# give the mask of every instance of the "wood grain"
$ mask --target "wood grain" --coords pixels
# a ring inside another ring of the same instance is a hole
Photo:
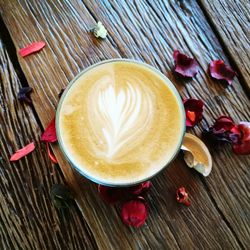
[[[199,0],[200,3],[209,20],[212,24],[214,29],[225,46],[226,50],[234,63],[235,67],[243,82],[250,97],[250,70],[249,66],[250,62],[250,1],[240,0],[235,1],[217,0],[213,1],[205,0]]]
[[[84,4],[80,1],[11,1],[4,4],[1,0],[1,13],[4,21],[10,32],[17,49],[33,41],[45,40],[48,46],[38,54],[18,59],[29,84],[36,89],[31,99],[44,127],[48,124],[53,115],[58,102],[57,93],[79,72],[87,66],[104,59],[119,57],[134,58],[151,64],[166,74],[179,90],[183,98],[194,97],[204,99],[206,107],[203,120],[192,132],[199,134],[203,128],[212,123],[216,116],[229,113],[237,121],[250,119],[249,101],[237,78],[232,86],[227,88],[219,82],[211,79],[207,73],[208,62],[218,57],[228,61],[219,42],[212,31],[197,3],[193,1],[186,5],[183,1],[169,1],[153,3],[149,1],[88,1]],[[106,205],[98,198],[95,185],[89,182],[73,171],[56,146],[54,150],[67,181],[77,195],[77,201],[82,210],[83,215],[100,249],[181,249],[206,248],[210,249],[225,248],[245,248],[249,245],[250,219],[248,215],[249,205],[249,158],[235,156],[229,147],[210,148],[214,161],[214,168],[211,175],[206,179],[186,167],[180,155],[169,168],[152,181],[154,186],[149,196],[150,215],[146,226],[140,229],[127,228],[121,222],[119,216],[119,206],[113,207]],[[172,73],[173,62],[172,54],[175,48],[197,58],[200,66],[199,74],[191,81],[183,80]],[[176,188],[183,185],[187,187],[192,200],[192,206],[188,208],[176,204],[174,194]],[[101,41],[94,38],[88,31],[97,20],[101,20],[109,31],[108,39]]]
[[[17,75],[0,37],[0,119],[1,123],[0,128],[0,170],[1,168],[0,181],[0,249],[89,249],[94,248],[95,242],[89,233],[88,227],[84,222],[76,206],[72,206],[68,212],[62,212],[55,208],[50,199],[50,192],[51,186],[55,183],[66,183],[58,166],[52,165],[47,156],[45,146],[39,142],[41,131],[33,114],[33,109],[17,100],[17,93],[21,87],[21,83]],[[9,161],[11,154],[31,141],[35,141],[36,149],[31,154],[15,163]]]

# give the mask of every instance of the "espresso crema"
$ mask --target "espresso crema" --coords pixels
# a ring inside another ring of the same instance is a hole
[[[130,184],[144,180],[158,172],[171,160],[180,146],[184,130],[183,126],[184,118],[182,107],[176,93],[169,87],[170,83],[157,72],[149,67],[139,63],[124,61],[111,61],[92,67],[77,78],[62,98],[58,122],[60,142],[69,160],[85,175],[95,181],[106,184],[115,185]]]

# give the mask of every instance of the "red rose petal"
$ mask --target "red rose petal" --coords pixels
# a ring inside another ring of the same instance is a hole
[[[38,42],[34,42],[19,50],[19,54],[23,57],[27,56],[31,54],[39,51],[43,48],[44,48],[46,44],[44,43],[46,42],[40,41]]]
[[[199,67],[197,62],[195,59],[188,57],[184,54],[181,53],[177,50],[175,50],[173,54],[175,65],[175,72],[176,72],[185,77],[192,77],[196,75],[198,71]]]
[[[131,200],[123,204],[121,211],[121,216],[123,223],[129,226],[140,227],[144,224],[147,218],[148,214],[148,209],[145,200],[141,197],[138,198],[133,200]]]
[[[204,104],[202,100],[190,98],[183,101],[184,106],[186,113],[186,125],[187,127],[191,127],[195,126],[198,122],[202,120],[203,115],[203,108]]]
[[[241,134],[241,136],[238,142],[233,145],[233,150],[235,154],[246,155],[246,154],[250,154],[250,122],[240,122],[240,123],[237,127]]]
[[[98,185],[98,190],[99,194],[101,197],[106,203],[113,204],[122,199],[123,197],[122,192],[123,194],[123,192],[122,188],[108,187],[109,186]]]
[[[241,134],[237,126],[234,122],[232,118],[228,116],[223,115],[216,119],[214,124],[210,127],[207,134],[214,139],[218,141],[225,141],[229,142],[236,143],[239,141]]]
[[[35,149],[35,146],[34,142],[33,142],[20,149],[13,154],[10,159],[10,161],[16,161],[20,159],[30,153]]]
[[[221,117],[217,118],[213,126],[213,131],[215,134],[218,133],[223,133],[227,131],[229,131],[235,127],[235,124],[232,118],[228,116],[219,116]]]
[[[58,164],[58,162],[54,154],[53,155],[53,151],[52,153],[49,146],[49,144],[47,141],[46,146],[48,155],[50,159],[54,164]]]
[[[147,182],[144,182],[140,184],[130,188],[129,189],[128,191],[132,194],[135,195],[141,195],[146,192],[151,188],[152,184],[150,181],[145,181]]]
[[[181,187],[177,189],[176,194],[176,198],[177,202],[184,204],[184,205],[189,206],[191,205],[191,202],[189,201],[188,194],[185,189],[184,187]]]
[[[56,142],[57,140],[56,130],[55,123],[55,118],[52,119],[52,120],[41,136],[41,141],[46,142]]]
[[[226,80],[230,85],[232,82],[234,77],[237,75],[235,71],[229,66],[224,63],[224,61],[220,60],[215,60],[210,63],[210,73],[213,78],[220,80]]]

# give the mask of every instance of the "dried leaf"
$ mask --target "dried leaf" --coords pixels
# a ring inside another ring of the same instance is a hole
[[[16,161],[27,155],[32,152],[35,148],[35,146],[34,142],[33,142],[20,149],[13,154],[10,159],[10,161]]]
[[[18,96],[18,100],[23,101],[29,104],[31,103],[30,95],[33,90],[31,87],[22,87],[19,91]]]
[[[68,208],[71,203],[72,203],[73,197],[68,187],[65,186],[61,184],[56,184],[52,186],[51,193],[51,197],[55,206],[58,208]]]
[[[46,42],[40,41],[38,42],[34,42],[19,50],[19,54],[23,57],[24,57],[39,51],[43,48],[44,48],[46,44],[44,43]]]

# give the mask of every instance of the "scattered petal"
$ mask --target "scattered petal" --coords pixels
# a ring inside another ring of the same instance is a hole
[[[55,123],[55,118],[53,118],[51,122],[49,124],[47,128],[46,128],[44,132],[41,136],[41,141],[46,142],[56,142],[57,140],[56,130]]]
[[[197,137],[189,133],[186,133],[184,138],[182,147],[180,148],[183,150],[184,154],[184,159],[187,165],[191,168],[193,168],[200,173],[205,177],[209,175],[212,169],[212,158],[210,153],[208,149],[204,143]]]
[[[187,56],[186,55],[181,53],[177,50],[175,50],[173,54],[175,64],[175,68],[174,71],[185,77],[192,77],[196,75],[198,71],[199,67],[197,61],[194,59]]]
[[[191,205],[191,202],[189,201],[188,194],[185,189],[184,187],[181,187],[177,189],[176,194],[176,198],[177,202],[184,204],[184,205],[189,206]]]
[[[235,154],[246,155],[246,154],[250,154],[250,122],[240,122],[238,126],[237,127],[238,131],[240,131],[241,135],[240,140],[239,138],[238,142],[233,145],[233,150]]]
[[[144,182],[138,185],[134,186],[130,188],[129,187],[129,192],[134,195],[141,195],[145,193],[151,188],[152,184],[150,181],[145,181],[147,182]]]
[[[32,152],[35,148],[35,146],[34,142],[33,142],[20,149],[13,154],[10,159],[10,161],[16,161],[27,155]]]
[[[18,99],[21,101],[23,101],[29,104],[31,103],[30,95],[33,90],[31,87],[22,87],[19,91],[18,95]]]
[[[219,141],[225,141],[229,142],[236,143],[239,141],[240,136],[240,132],[237,126],[234,122],[232,118],[228,116],[224,116],[224,115],[216,119],[214,124],[208,129],[207,133],[208,137],[210,134],[211,138],[211,139]]]
[[[97,23],[91,31],[94,35],[95,37],[105,39],[107,35],[107,31],[106,29],[100,21],[97,22]]]
[[[50,159],[54,164],[58,164],[58,162],[54,154],[53,155],[53,151],[52,153],[49,146],[49,144],[47,141],[46,146],[48,155]]]
[[[98,185],[98,191],[100,196],[106,203],[113,204],[122,199],[123,195],[122,196],[123,191],[122,188],[108,187],[109,186]]]
[[[233,80],[233,78],[237,75],[235,71],[229,66],[225,64],[223,60],[215,60],[210,63],[210,73],[213,78],[220,80],[226,80],[228,84],[231,84]]]
[[[198,122],[202,120],[203,114],[203,110],[204,104],[202,100],[190,98],[183,101],[183,102],[186,114],[186,125],[187,127],[191,127],[195,126]]]
[[[31,54],[39,51],[43,48],[44,48],[46,44],[44,43],[46,42],[41,41],[39,42],[34,42],[19,50],[19,54],[23,57],[27,56]]]
[[[138,197],[137,199],[131,200],[124,203],[121,210],[121,216],[123,223],[129,226],[140,227],[144,224],[147,218],[148,214],[148,208],[146,202],[143,197]]]

